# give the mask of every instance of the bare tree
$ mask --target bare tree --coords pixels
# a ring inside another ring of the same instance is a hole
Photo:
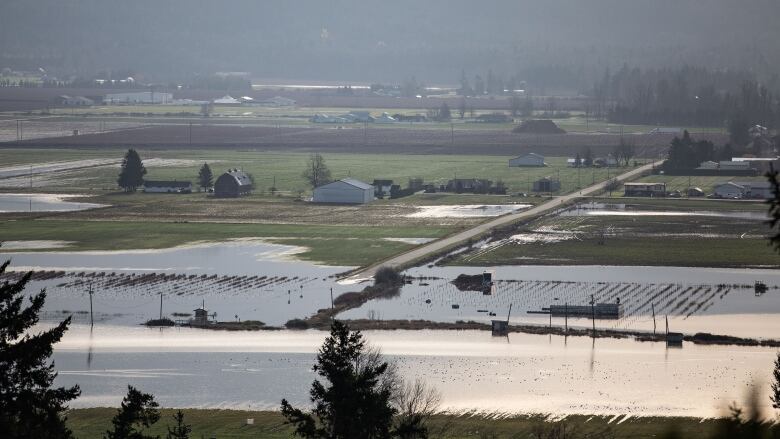
[[[426,386],[424,382],[418,379],[412,382],[402,383],[395,389],[393,402],[398,411],[396,432],[398,437],[404,439],[423,439],[429,437],[430,427],[427,422],[438,412],[441,401],[441,395],[436,389]]]
[[[780,179],[778,175],[778,171],[770,164],[770,169],[766,176],[768,179],[772,188],[772,192],[773,196],[768,200],[770,217],[769,224],[771,228],[771,233],[770,242],[774,247],[775,251],[780,252]]]
[[[324,159],[320,154],[316,153],[310,156],[307,166],[303,173],[303,176],[313,189],[331,181],[331,174],[325,163]]]

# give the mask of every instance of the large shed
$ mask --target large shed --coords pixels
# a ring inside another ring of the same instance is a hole
[[[528,154],[514,158],[509,160],[509,167],[542,167],[546,166],[544,156],[534,153],[528,153]]]
[[[218,177],[214,185],[214,194],[218,197],[237,197],[251,193],[252,185],[252,179],[245,173],[237,169],[231,169]]]
[[[375,188],[371,185],[352,178],[346,178],[323,185],[314,189],[312,201],[320,203],[361,204],[365,204],[373,201]]]

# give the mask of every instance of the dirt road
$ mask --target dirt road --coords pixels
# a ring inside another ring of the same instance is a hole
[[[518,221],[535,217],[582,197],[588,196],[603,190],[607,182],[602,182],[572,193],[558,197],[527,210],[502,216],[481,224],[469,229],[413,249],[384,261],[368,266],[350,275],[344,282],[356,282],[370,278],[374,275],[377,269],[383,266],[396,267],[401,267],[471,239],[476,239],[492,229]],[[654,165],[659,165],[663,162],[655,162],[637,168],[615,177],[619,182],[630,180],[653,169]]]

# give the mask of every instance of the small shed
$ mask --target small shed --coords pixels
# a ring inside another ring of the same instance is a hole
[[[191,321],[191,326],[206,326],[210,323],[207,309],[205,309],[205,305],[202,306],[194,310],[194,317]]]
[[[530,153],[525,155],[514,158],[509,160],[509,167],[543,167],[547,165],[544,163],[545,157],[539,154],[534,153]]]
[[[375,197],[382,197],[386,195],[390,195],[392,186],[394,185],[394,181],[387,179],[375,179],[372,184],[375,190]]]
[[[252,181],[248,174],[238,169],[230,169],[218,177],[214,184],[214,192],[215,196],[224,198],[237,197],[248,194],[250,193],[253,185]]]
[[[375,189],[373,186],[358,180],[350,178],[347,178],[329,183],[314,189],[312,201],[320,203],[359,204],[365,204],[373,201]]]

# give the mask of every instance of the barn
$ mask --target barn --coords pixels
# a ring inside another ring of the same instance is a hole
[[[214,185],[214,194],[218,197],[237,197],[248,194],[250,193],[253,185],[249,175],[237,169],[230,169],[218,177]]]
[[[525,155],[514,158],[509,160],[509,167],[542,167],[546,166],[544,156],[534,153],[530,153]]]
[[[365,204],[374,200],[374,186],[351,178],[346,178],[323,185],[314,189],[312,201],[320,203],[359,204]]]

